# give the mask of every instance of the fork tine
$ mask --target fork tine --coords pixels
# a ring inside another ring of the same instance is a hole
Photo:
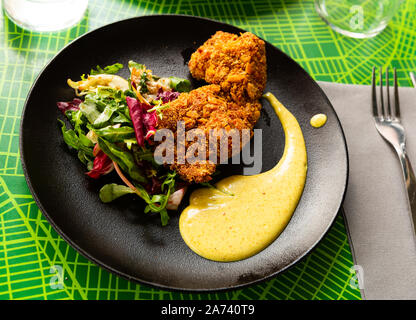
[[[385,109],[383,93],[383,71],[381,66],[380,68],[380,80],[379,78],[380,84],[379,82],[380,88],[380,93],[381,111],[381,116],[385,118],[386,117],[386,113]]]
[[[394,87],[395,105],[395,117],[399,119],[400,119],[400,110],[399,97],[398,90],[397,73],[396,68],[394,68]]]
[[[372,70],[372,102],[373,116],[375,117],[379,117],[378,109],[377,105],[376,90],[376,86],[375,71],[375,67],[373,67]]]
[[[392,118],[393,117],[391,108],[390,97],[389,79],[389,69],[390,68],[386,67],[386,81],[387,99],[387,116],[388,118]]]
[[[414,73],[412,72],[410,72],[410,75],[413,86],[414,87],[416,88],[416,77]]]

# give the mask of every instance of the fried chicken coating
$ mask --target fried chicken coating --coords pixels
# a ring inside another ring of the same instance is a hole
[[[205,79],[205,75],[207,67],[210,61],[212,55],[215,50],[217,50],[230,41],[235,41],[238,37],[238,35],[225,32],[221,31],[218,31],[209,39],[192,54],[188,66],[193,77],[200,80]]]
[[[261,105],[259,101],[266,84],[266,62],[265,43],[253,34],[248,32],[239,35],[218,31],[193,53],[188,64],[192,76],[197,79],[204,80],[210,84],[180,95],[176,100],[169,102],[169,107],[162,110],[162,118],[158,124],[158,129],[165,128],[177,132],[177,124],[179,120],[184,122],[186,132],[192,129],[201,129],[206,138],[204,147],[205,153],[202,161],[192,163],[188,158],[188,152],[185,161],[180,161],[176,146],[174,163],[170,164],[170,168],[176,171],[183,180],[198,183],[210,181],[212,175],[216,169],[216,165],[220,160],[220,151],[224,143],[221,136],[225,133],[229,158],[237,151],[231,147],[232,140],[227,134],[236,130],[241,133],[243,129],[252,130],[260,115]],[[216,140],[210,141],[210,129],[225,129]],[[212,143],[217,144],[215,149],[217,160],[214,164],[211,160]],[[185,151],[192,142],[185,141]],[[243,146],[240,138],[240,151]],[[179,140],[175,134],[175,140]]]
[[[204,80],[209,83],[220,85],[223,91],[229,92],[234,101],[259,99],[263,93],[266,83],[266,58],[265,43],[253,34],[248,32],[243,33],[239,36],[226,32],[218,31],[192,54],[191,58],[188,64],[191,74],[197,79]]]
[[[202,129],[206,137],[206,143],[205,148],[207,156],[211,150],[209,147],[209,129],[223,129],[227,132],[233,129],[241,131],[243,129],[252,129],[260,116],[261,105],[258,100],[236,103],[228,93],[223,91],[219,85],[206,85],[186,93],[182,93],[176,100],[168,103],[170,106],[162,111],[162,118],[158,124],[158,128],[165,128],[177,132],[177,121],[184,121],[186,132],[195,128]],[[170,165],[171,169],[176,171],[183,180],[197,183],[206,182],[212,179],[211,176],[216,170],[216,164],[207,160],[203,162],[191,163],[186,159],[184,164],[178,163],[176,154],[175,157],[175,163]],[[228,151],[230,157],[232,152],[231,143],[231,139],[228,139]],[[185,148],[187,149],[190,143],[186,141]],[[218,145],[218,150],[223,147]]]

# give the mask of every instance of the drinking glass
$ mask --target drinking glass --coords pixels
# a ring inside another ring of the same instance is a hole
[[[340,33],[355,38],[367,38],[375,36],[381,32],[387,25],[398,9],[402,0],[315,0],[315,6],[316,10],[321,17],[331,28]]]
[[[88,4],[88,0],[3,0],[3,6],[4,10],[11,20],[24,29],[35,31],[56,31],[68,28],[76,24],[83,16]]]

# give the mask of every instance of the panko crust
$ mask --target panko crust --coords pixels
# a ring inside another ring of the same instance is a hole
[[[210,129],[225,129],[227,134],[236,129],[240,132],[244,129],[252,130],[260,115],[261,105],[259,101],[266,84],[266,60],[265,43],[253,34],[248,32],[239,35],[218,31],[192,54],[188,66],[193,77],[200,80],[204,80],[210,84],[182,94],[175,100],[168,103],[169,107],[162,110],[162,118],[157,125],[159,129],[164,128],[172,130],[176,134],[178,121],[184,121],[186,131],[197,128],[203,130],[206,140],[205,146],[206,156],[204,161],[191,163],[187,158],[184,164],[179,163],[178,154],[175,146],[175,159],[174,164],[170,164],[170,168],[176,171],[183,180],[198,183],[210,181],[212,175],[216,169],[216,164],[208,160],[210,148],[209,135]],[[219,139],[212,142],[217,144],[217,150],[221,150],[221,143],[228,143],[228,158],[233,155],[230,138],[221,142],[221,134]],[[185,150],[194,142],[185,142]],[[240,138],[240,152],[243,143]],[[217,154],[217,164],[219,161],[219,154]]]
[[[194,128],[201,128],[205,129],[216,128],[234,129],[252,128],[257,121],[260,115],[261,104],[258,100],[250,101],[242,101],[238,103],[233,100],[227,92],[224,92],[219,85],[206,85],[193,90],[188,93],[181,93],[177,99],[168,103],[169,107],[163,110],[162,117],[158,123],[158,127],[176,130],[177,121],[180,120],[184,121],[186,130]]]
[[[209,83],[220,85],[223,90],[229,92],[234,101],[239,101],[249,99],[253,100],[260,98],[265,88],[267,77],[267,72],[265,42],[250,32],[243,33],[239,36],[229,33],[218,31],[192,54],[191,58],[188,64],[191,73],[195,78],[204,80]]]
[[[233,34],[221,31],[218,31],[209,39],[192,54],[188,66],[193,77],[199,80],[205,79],[205,73],[211,58],[211,55],[223,45],[229,41],[233,41],[237,39],[238,35]]]
[[[196,128],[204,130],[207,142],[205,148],[207,155],[209,151],[208,145],[210,129],[225,129],[228,133],[232,128],[240,131],[243,129],[252,129],[260,116],[261,105],[258,100],[250,101],[244,101],[240,104],[236,103],[227,92],[224,92],[219,85],[206,85],[186,93],[182,93],[177,99],[169,103],[169,107],[163,110],[162,117],[158,124],[158,128],[165,128],[176,132],[177,128],[177,121],[184,121],[186,131]],[[216,164],[208,161],[196,163],[189,163],[185,158],[185,164],[178,164],[175,157],[175,163],[169,166],[171,169],[176,171],[183,180],[197,183],[209,181],[216,168]],[[228,148],[230,157],[231,148],[230,139]],[[192,143],[186,143],[185,149]]]

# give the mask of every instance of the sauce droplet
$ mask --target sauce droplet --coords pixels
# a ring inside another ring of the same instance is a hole
[[[311,126],[315,127],[316,128],[322,127],[326,123],[327,119],[327,116],[324,114],[317,114],[313,116],[310,121]]]

